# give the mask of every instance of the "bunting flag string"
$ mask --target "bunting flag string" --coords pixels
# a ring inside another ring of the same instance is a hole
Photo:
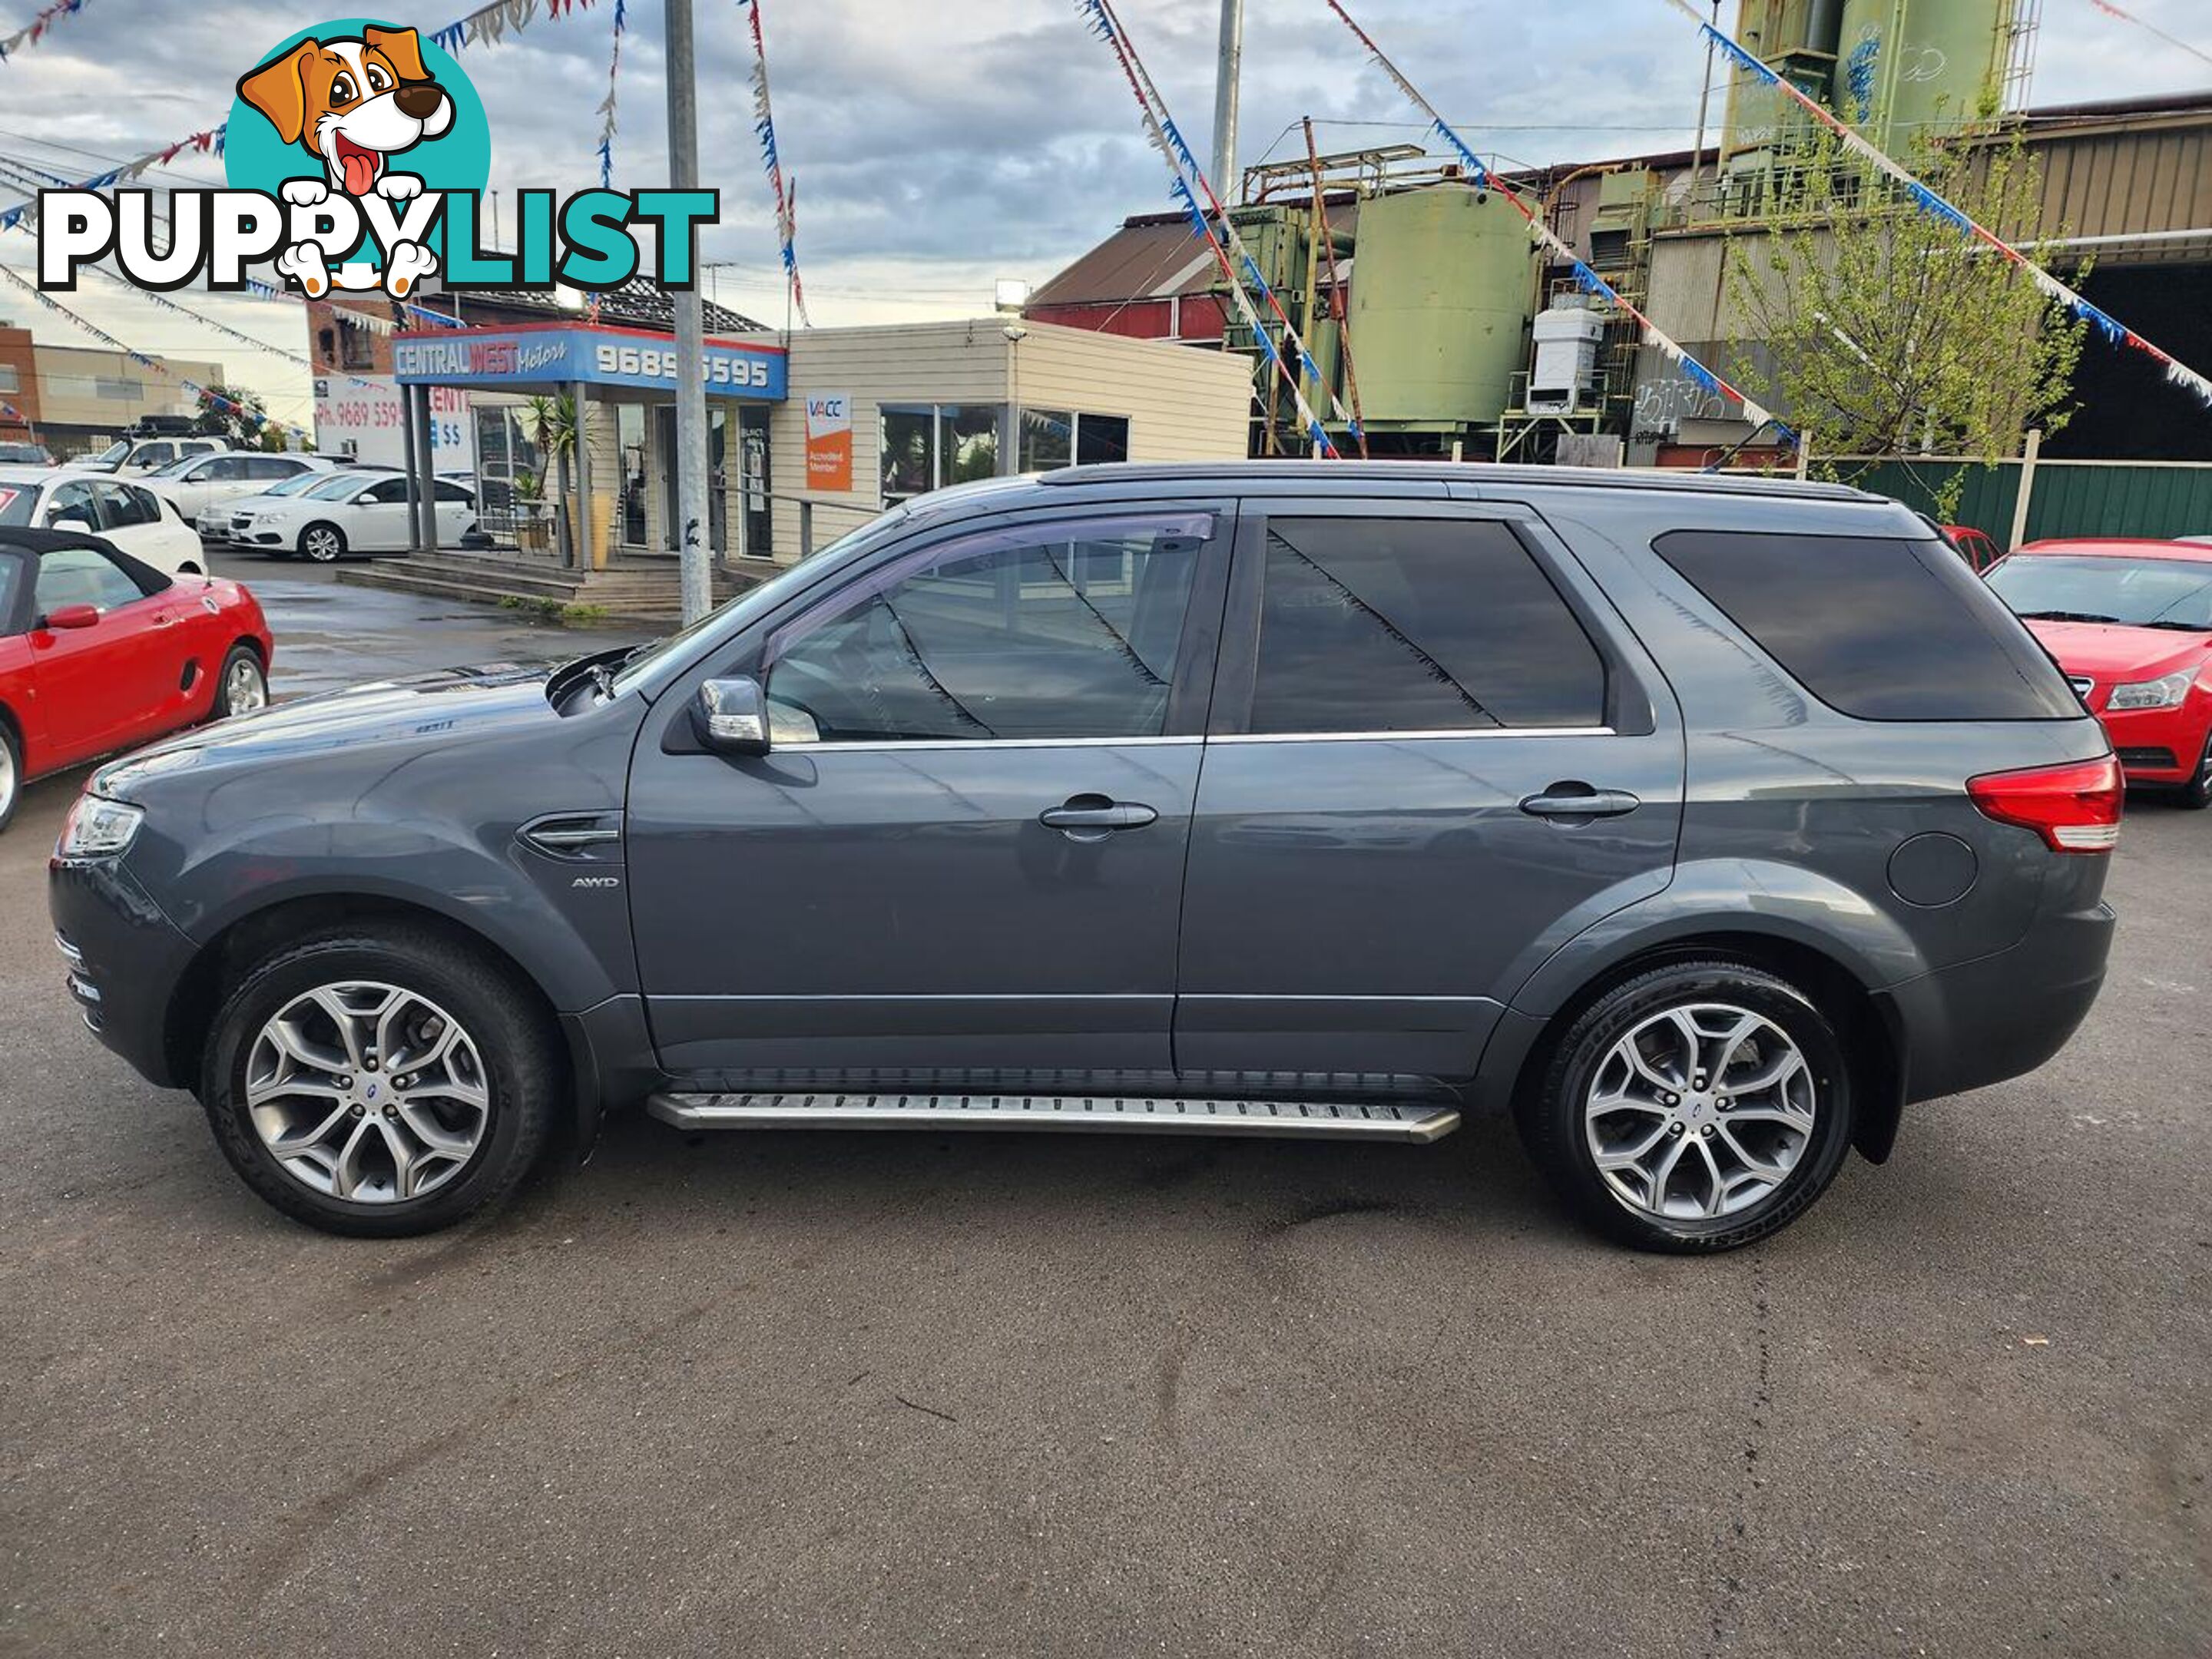
[[[1326,2],[1410,101],[1431,119],[1433,131],[1456,154],[1477,189],[1496,191],[1525,221],[1531,234],[1559,262],[1570,265],[1577,288],[1605,301],[1639,325],[1644,343],[1660,351],[1703,391],[1739,404],[1755,429],[1771,424],[1790,443],[1797,435],[1778,417],[1720,376],[1668,335],[1593,270],[1514,191],[1504,187],[1478,159],[1473,151],[1337,0]]]
[[[1322,456],[1337,457],[1335,446],[1303,392],[1297,373],[1285,357],[1249,298],[1226,245],[1194,194],[1158,112],[1146,94],[1132,46],[1104,0],[1077,0],[1091,31],[1110,46],[1137,101],[1148,139],[1164,161],[1170,174],[1170,195],[1192,222],[1194,234],[1206,243],[1224,276],[1241,320],[1250,329],[1259,349],[1278,376],[1287,384],[1297,418]]]
[[[1715,47],[1739,68],[1778,89],[1835,135],[1844,148],[1896,182],[1920,210],[1952,223],[1961,234],[1980,242],[2021,269],[2047,298],[2090,325],[2108,344],[2135,349],[2160,365],[2166,381],[2193,394],[2203,404],[2212,408],[2212,381],[2112,317],[1929,187],[1900,164],[1710,21],[1686,0],[1666,0],[1691,20]]]
[[[272,425],[313,447],[313,435],[304,428],[252,410],[187,377],[162,361],[137,350],[60,303],[10,267],[0,264],[0,274],[25,292],[39,304],[76,325],[80,331],[143,368],[165,375],[221,412],[234,414],[256,429]]]
[[[1220,230],[1231,257],[1265,300],[1297,356],[1304,374],[1326,393],[1333,418],[1347,427],[1352,438],[1364,445],[1364,435],[1357,419],[1318,368],[1279,299],[1249,252],[1193,152],[1170,115],[1164,101],[1108,0],[1100,0],[1102,9],[1129,50],[1130,63],[1140,87],[1140,96],[1149,100],[1179,167],[1200,191]]]
[[[4,399],[0,399],[0,419],[22,426],[32,433],[35,441],[36,425],[23,412]]]
[[[2090,3],[2097,11],[2142,29],[2168,45],[2184,52],[2209,64],[2212,64],[2212,53],[2176,36],[2106,0],[2090,0]]]
[[[0,40],[0,62],[3,62],[25,46],[38,43],[61,17],[76,14],[82,9],[87,0],[52,0],[33,16],[30,23]]]
[[[121,163],[108,171],[83,180],[57,187],[81,190],[105,190],[137,179],[155,166],[167,166],[188,151],[197,155],[220,157],[223,151],[226,126],[217,126],[188,137]],[[36,198],[0,210],[0,230],[36,228]]]
[[[429,39],[451,54],[472,46],[495,45],[538,21],[541,9],[546,20],[559,20],[591,8],[596,0],[493,0],[432,33]],[[220,158],[224,151],[227,122],[137,156],[108,171],[67,186],[73,189],[106,190],[137,179],[155,166],[167,166],[185,152]],[[36,209],[34,201],[15,204],[0,212],[0,230],[35,227]],[[76,10],[86,0],[66,0],[48,10]]]
[[[618,79],[627,18],[627,0],[615,0],[607,95],[597,111],[603,120],[597,150],[602,189],[612,189],[612,148],[617,128]]]
[[[772,185],[781,263],[786,274],[790,299],[803,325],[811,328],[795,255],[795,180],[787,185],[781,167],[773,118],[760,0],[738,0],[738,4],[748,13],[754,57],[750,79],[754,94],[755,129],[762,145],[765,171]]]
[[[264,342],[216,319],[179,303],[167,294],[141,289],[120,274],[96,265],[88,267],[118,283],[131,289],[139,298],[191,319],[196,323],[258,351],[267,352],[306,368],[314,374],[327,375],[332,374],[307,355]],[[373,390],[382,389],[382,383],[354,374],[341,372],[336,376]]]

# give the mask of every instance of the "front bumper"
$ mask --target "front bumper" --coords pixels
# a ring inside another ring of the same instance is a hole
[[[2098,713],[2130,784],[2178,785],[2188,784],[2197,775],[2207,754],[2208,738],[2212,738],[2212,693],[2195,691],[2180,705],[2165,709]]]
[[[164,1088],[188,1086],[191,1079],[175,1076],[168,1052],[167,1015],[178,985],[196,954],[196,946],[167,920],[118,859],[68,862],[56,858],[49,866],[49,905],[70,990],[90,1030],[153,1084]]]

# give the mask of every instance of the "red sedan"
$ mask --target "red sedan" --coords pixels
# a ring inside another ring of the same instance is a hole
[[[2038,542],[2026,545],[1991,568],[1987,580],[2050,651],[2106,726],[2129,782],[2176,787],[2185,805],[2201,809],[2212,802],[2212,545],[2177,541],[2102,539]]]
[[[272,641],[260,608],[248,590],[234,582],[194,575],[173,579],[94,537],[67,532],[0,528],[0,830],[9,821],[26,780],[147,741],[181,726],[265,707]]]

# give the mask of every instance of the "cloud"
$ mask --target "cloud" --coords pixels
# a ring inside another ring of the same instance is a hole
[[[1108,47],[1087,33],[1071,0],[979,0],[921,7],[880,0],[764,0],[779,138],[797,192],[800,258],[817,323],[907,320],[983,311],[995,275],[1046,278],[1131,214],[1167,209],[1164,167],[1144,143],[1132,96]],[[1478,148],[1509,163],[1578,161],[1688,144],[1705,59],[1692,27],[1660,0],[1554,0],[1542,7],[1495,0],[1358,0],[1354,11]],[[58,24],[46,41],[0,66],[0,156],[81,176],[222,118],[253,51],[347,8],[248,0],[103,0]],[[1312,114],[1324,150],[1422,139],[1419,119],[1319,0],[1254,0],[1246,31],[1241,153],[1246,161],[1302,154],[1299,117]],[[494,124],[494,186],[574,189],[591,182],[614,7],[599,4],[463,56]],[[696,0],[702,173],[722,192],[723,222],[704,239],[707,258],[736,263],[718,279],[719,298],[762,317],[782,317],[769,197],[752,127],[744,14],[733,0]],[[2039,103],[2187,90],[2203,78],[2196,64],[2085,4],[2046,13],[2036,93]],[[1203,158],[1211,144],[1216,8],[1184,0],[1115,0],[1181,127]],[[639,186],[665,179],[665,87],[658,5],[632,0],[621,77],[616,184]],[[305,371],[215,339],[100,283],[77,296],[86,314],[146,349],[214,357],[276,400],[304,398]],[[203,295],[178,297],[291,350],[305,346],[295,311]],[[2184,38],[2203,31],[2201,0],[2130,0],[2130,9]],[[27,269],[30,240],[0,236],[0,258]],[[171,181],[216,179],[211,166],[180,164]],[[40,334],[66,341],[74,331],[39,313]]]

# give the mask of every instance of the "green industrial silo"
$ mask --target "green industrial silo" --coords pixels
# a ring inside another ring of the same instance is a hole
[[[1955,126],[1971,118],[1983,100],[2000,94],[2011,56],[2014,0],[1844,0],[1838,45],[1831,106],[1881,148],[1899,155],[1923,132]]]
[[[1494,422],[1509,404],[1513,375],[1522,366],[1533,293],[1530,236],[1524,220],[1501,197],[1459,185],[1441,186],[1370,198],[1360,206],[1348,326],[1365,420],[1370,428],[1443,432]]]

